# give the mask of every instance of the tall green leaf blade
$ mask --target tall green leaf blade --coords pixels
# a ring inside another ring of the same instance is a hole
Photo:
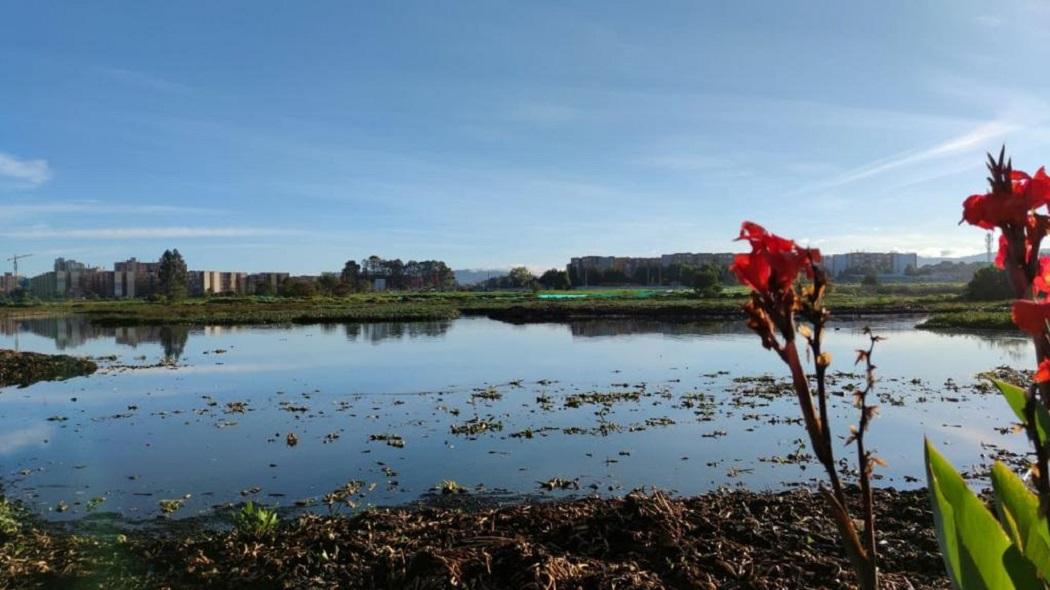
[[[960,590],[982,590],[1039,589],[1043,587],[1036,576],[1035,569],[1021,554],[1018,548],[1012,544],[994,516],[974,493],[968,489],[963,479],[948,461],[927,440],[925,446],[927,475],[938,538],[948,573],[955,587]]]
[[[1026,421],[1025,411],[1026,399],[1026,393],[1024,389],[1015,385],[1002,381],[993,379],[992,382],[1005,398],[1017,417],[1022,422]],[[1050,412],[1041,404],[1036,404],[1036,421],[1039,437],[1041,441],[1047,441],[1047,432],[1050,432]]]
[[[995,494],[996,508],[1003,526],[1028,560],[1032,562],[1044,580],[1050,580],[1050,530],[1048,530],[1046,517],[1039,514],[1039,499],[1018,476],[1005,465],[998,461],[993,465],[991,477]]]

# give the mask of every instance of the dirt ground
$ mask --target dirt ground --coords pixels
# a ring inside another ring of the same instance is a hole
[[[732,489],[678,500],[659,493],[633,493],[621,499],[587,499],[486,508],[453,506],[370,510],[353,517],[305,515],[284,524],[274,534],[256,538],[234,531],[207,531],[81,536],[31,529],[4,543],[0,563],[8,588],[381,588],[556,589],[702,588],[808,589],[853,587],[852,576],[820,499],[809,492],[758,493]],[[933,532],[926,492],[878,491],[880,562],[884,588],[949,588]]]

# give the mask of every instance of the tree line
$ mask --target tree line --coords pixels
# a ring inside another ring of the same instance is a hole
[[[727,267],[711,264],[697,266],[681,263],[675,263],[667,266],[655,265],[638,266],[630,275],[619,269],[591,270],[579,271],[574,267],[569,268],[567,279],[575,286],[623,286],[630,285],[653,286],[679,286],[691,288],[703,293],[718,293],[723,283],[732,278]]]

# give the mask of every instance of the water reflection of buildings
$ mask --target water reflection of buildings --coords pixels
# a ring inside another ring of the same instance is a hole
[[[428,337],[430,338],[444,336],[452,325],[452,321],[426,321],[428,322],[345,324],[343,326],[347,339],[353,341],[360,339],[374,344],[385,340],[394,339]],[[331,329],[335,328],[334,324]]]
[[[77,348],[94,339],[112,339],[118,344],[134,348],[144,344],[160,343],[165,359],[171,361],[177,360],[183,353],[190,331],[189,326],[132,326],[112,327],[95,325],[82,318],[67,317],[57,318],[7,319],[0,321],[0,335],[13,336],[17,333],[29,333],[53,340],[57,350]]]
[[[75,349],[94,339],[110,339],[120,345],[134,348],[149,344],[161,344],[166,361],[176,361],[182,355],[191,333],[211,337],[216,337],[249,330],[268,329],[260,326],[195,326],[175,325],[99,326],[82,317],[60,317],[56,318],[8,319],[0,320],[0,335],[13,337],[18,333],[30,333],[54,341],[56,350]],[[431,321],[429,322],[346,324],[321,324],[320,329],[328,334],[342,329],[350,341],[361,340],[374,343],[392,339],[444,336],[451,326],[452,321]]]
[[[573,337],[589,338],[649,334],[658,334],[670,336],[685,336],[735,334],[747,333],[747,329],[743,322],[714,321],[710,322],[671,322],[656,320],[643,320],[616,319],[611,321],[595,320],[590,320],[571,322],[567,325]]]

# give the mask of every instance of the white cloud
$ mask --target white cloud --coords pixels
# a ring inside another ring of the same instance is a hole
[[[105,203],[95,200],[86,200],[82,201],[66,201],[18,203],[0,205],[0,219],[9,219],[19,217],[28,217],[41,215],[82,214],[154,214],[158,215],[179,214],[207,214],[211,215],[223,213],[222,210],[202,207],[192,207],[157,205],[138,205],[119,203]]]
[[[1020,129],[1018,125],[1001,121],[991,121],[979,125],[967,133],[954,137],[926,149],[901,152],[869,163],[848,171],[841,175],[799,189],[791,194],[808,193],[840,187],[861,180],[899,169],[962,154],[969,158],[972,152],[983,150],[991,139],[1000,138],[1013,131]]]
[[[108,228],[70,229],[44,227],[38,227],[25,230],[9,232],[8,237],[23,239],[100,239],[110,240],[170,238],[226,238],[298,235],[300,231],[263,228],[229,227],[130,227]]]
[[[41,424],[30,427],[11,431],[0,434],[0,455],[9,455],[24,448],[31,446],[43,446],[45,440],[49,438],[53,435],[53,428],[47,425]]]
[[[9,154],[0,152],[0,180],[7,179],[21,185],[26,185],[32,187],[38,186],[46,182],[51,177],[51,171],[47,161],[42,159],[28,160],[21,159]]]

